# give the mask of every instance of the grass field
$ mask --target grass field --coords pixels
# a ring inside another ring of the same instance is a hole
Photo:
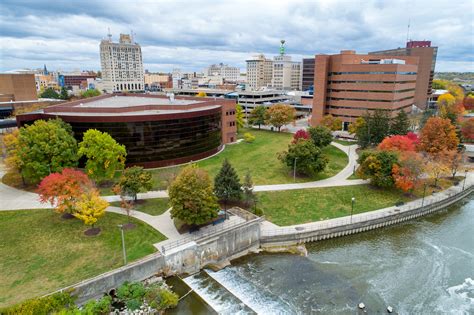
[[[257,193],[258,203],[258,207],[264,210],[264,214],[266,219],[278,225],[283,226],[298,224],[340,217],[350,215],[351,209],[351,199],[355,196],[354,214],[375,210],[391,206],[400,201],[406,202],[419,197],[423,195],[422,188],[418,189],[413,196],[409,197],[398,190],[392,189],[381,189],[373,188],[368,185],[355,185],[353,186],[348,186],[294,190],[271,192],[263,192]],[[444,189],[451,186],[452,182],[447,179],[443,179],[438,183]],[[427,190],[427,196],[433,192],[433,188],[428,187]]]
[[[332,140],[335,142],[346,146],[358,144],[357,143],[356,141],[351,141],[336,139]]]
[[[240,133],[250,132],[257,137],[253,143],[247,143],[243,142],[236,144],[227,145],[224,151],[213,157],[196,163],[198,166],[208,171],[212,179],[218,172],[224,159],[227,158],[236,170],[242,181],[246,173],[250,171],[254,184],[259,185],[289,183],[293,182],[292,171],[283,165],[277,156],[279,152],[285,151],[291,141],[293,135],[288,133],[280,133],[262,130],[249,130],[243,129]],[[324,179],[333,176],[343,169],[348,162],[348,159],[345,153],[333,146],[327,146],[323,151],[325,155],[329,158],[329,162],[325,171],[313,177],[297,177],[295,182],[304,182]],[[170,179],[179,172],[180,167],[168,168],[152,170],[154,181],[154,189],[164,189],[169,185]]]
[[[133,209],[139,211],[155,216],[160,215],[167,211],[170,207],[168,203],[169,203],[169,198],[153,198],[151,199],[145,199],[139,200],[134,204]],[[110,204],[113,206],[120,207],[120,202],[111,202]]]
[[[108,213],[98,221],[97,226],[103,229],[98,236],[86,236],[82,233],[88,228],[77,219],[64,220],[52,210],[40,209],[42,210],[0,211],[0,307],[12,304],[34,296],[39,296],[121,266],[123,262],[120,231],[116,225],[127,222],[127,218],[123,215]],[[125,239],[128,261],[136,260],[156,251],[152,244],[167,238],[147,225],[132,218],[137,228],[125,231]]]

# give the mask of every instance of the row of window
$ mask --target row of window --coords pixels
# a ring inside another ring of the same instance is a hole
[[[336,75],[343,75],[350,74],[348,75],[357,74],[389,74],[408,75],[415,75],[418,73],[416,72],[396,71],[370,71],[364,72],[360,71],[358,72],[331,72],[330,71],[329,76]]]
[[[388,91],[380,90],[357,90],[339,89],[327,89],[328,94],[329,93],[334,92],[355,92],[374,93],[403,93],[413,91],[415,91],[414,87],[413,89],[392,90],[386,90]]]
[[[369,81],[351,80],[332,80],[327,83],[329,84],[337,84],[346,83],[365,84],[399,84],[416,83],[416,80],[402,81]]]
[[[235,113],[235,110],[231,110],[233,111],[226,111],[226,116],[233,115],[235,115],[236,111]]]
[[[375,108],[358,107],[348,106],[336,106],[330,105],[325,108],[330,109],[344,109],[353,110],[368,111],[366,110],[372,111],[377,109]],[[391,111],[403,109],[411,107],[413,105],[407,105],[394,109],[377,108],[383,111]]]
[[[413,99],[413,96],[408,96],[410,97],[406,97],[399,99],[393,100],[389,100],[371,99],[364,99],[350,98],[346,98],[328,97],[325,99],[328,101],[333,100],[338,101],[342,100],[351,101],[371,102],[383,102],[390,103],[399,102],[410,99]]]

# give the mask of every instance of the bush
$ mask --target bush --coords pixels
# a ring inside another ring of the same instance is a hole
[[[145,301],[153,308],[158,310],[162,310],[170,308],[173,308],[177,306],[179,300],[179,296],[177,294],[166,288],[164,288],[157,284],[156,284],[149,287],[145,296]]]
[[[112,298],[108,295],[103,297],[99,300],[92,300],[88,302],[84,305],[83,311],[87,314],[102,315],[106,315],[110,313],[111,312],[111,308]]]
[[[7,315],[11,314],[34,315],[46,315],[57,312],[63,311],[69,308],[75,308],[74,302],[74,298],[67,292],[60,292],[44,297],[36,298],[27,300],[19,304],[0,310],[0,314],[4,314]]]
[[[254,142],[254,141],[256,137],[250,133],[245,133],[244,136],[244,141],[248,143],[250,143]]]
[[[133,299],[126,301],[126,303],[125,303],[128,310],[132,310],[131,311],[139,309],[142,305],[142,301],[137,299]]]
[[[254,214],[260,217],[264,215],[264,213],[263,209],[259,208],[255,208],[254,210]]]
[[[308,129],[311,139],[316,146],[320,148],[322,148],[328,146],[331,142],[333,138],[332,135],[331,130],[326,127],[322,126],[318,126],[316,127],[312,127]]]
[[[124,282],[117,290],[116,294],[119,299],[123,301],[126,301],[134,299],[141,299],[145,296],[146,290],[143,284],[144,283],[138,282],[131,283],[127,282]]]

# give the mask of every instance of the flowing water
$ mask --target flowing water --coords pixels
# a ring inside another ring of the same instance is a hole
[[[390,304],[398,314],[474,314],[474,197],[450,207],[447,211],[396,226],[325,241],[307,244],[308,257],[283,254],[263,254],[248,256],[233,262],[232,266],[217,272],[205,271],[184,280],[220,314],[358,314],[357,304],[362,302],[366,305],[368,314],[387,314],[386,309]],[[207,313],[212,311],[195,309],[192,314]],[[193,309],[193,301],[185,307]],[[195,300],[196,305],[203,302]]]

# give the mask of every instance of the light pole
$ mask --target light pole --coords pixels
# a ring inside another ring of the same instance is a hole
[[[293,171],[294,182],[296,182],[296,164],[297,158],[294,158],[294,173]]]
[[[465,172],[464,181],[463,182],[463,186],[462,190],[464,191],[465,187],[465,184],[468,170],[466,168]]]
[[[122,245],[123,253],[124,265],[128,264],[127,263],[126,252],[125,244],[124,233],[123,227],[125,226],[122,224],[118,225],[118,227],[119,227],[121,231],[121,235]]]
[[[426,191],[427,183],[425,181],[424,186],[423,195],[421,208],[422,206],[423,208],[424,202]]]
[[[355,197],[352,197],[351,202],[351,213],[350,222],[352,225],[352,218],[354,206],[355,201]]]

